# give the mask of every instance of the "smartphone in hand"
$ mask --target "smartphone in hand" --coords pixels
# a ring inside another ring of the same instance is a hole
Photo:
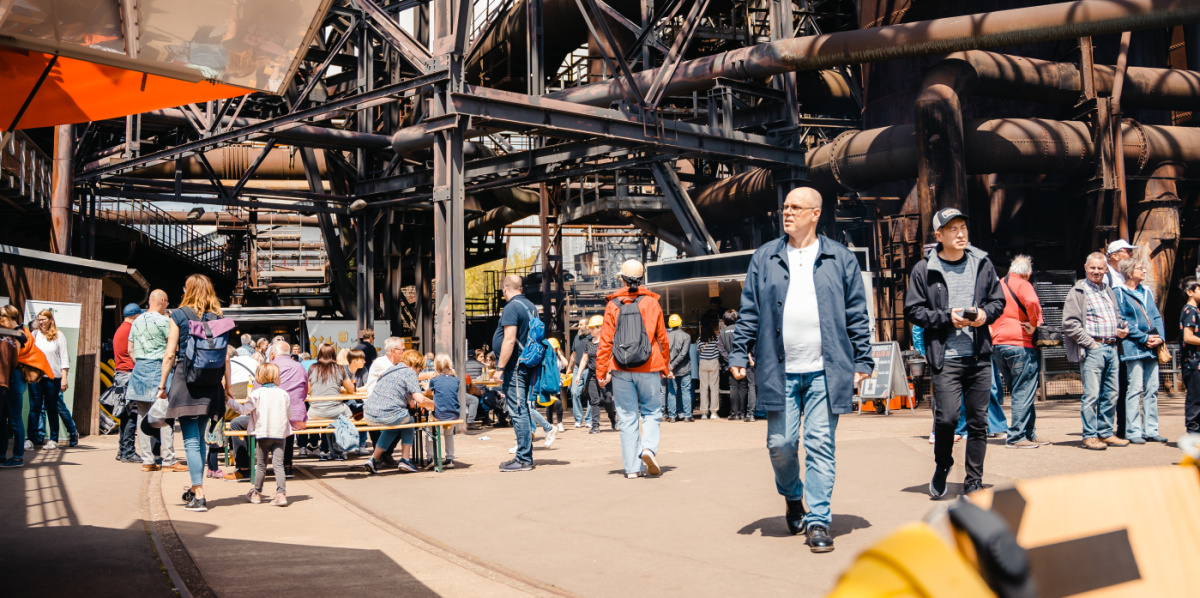
[[[978,309],[974,307],[964,309],[961,317],[967,320],[972,321],[976,320],[978,316]]]

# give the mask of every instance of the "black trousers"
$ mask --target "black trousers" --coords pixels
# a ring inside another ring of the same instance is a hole
[[[992,377],[990,360],[972,357],[945,360],[942,369],[932,375],[935,445],[935,463],[938,468],[950,468],[953,464],[953,451],[955,428],[959,418],[959,411],[964,399],[967,425],[966,464],[966,482],[981,481],[987,445],[987,415]]]
[[[1187,433],[1200,433],[1200,370],[1188,369],[1183,369],[1183,377],[1186,389],[1186,394],[1184,414],[1185,418],[1185,425]]]
[[[611,392],[611,381],[609,386],[604,388],[600,388],[597,378],[593,375],[589,373],[589,379],[587,383],[587,387],[592,417],[592,422],[591,429],[595,430],[600,428],[600,409],[603,408],[607,413],[612,425],[615,429],[617,420],[614,403]]]
[[[730,375],[729,378],[730,403],[730,410],[729,417],[734,418],[742,417],[746,413],[747,401],[749,394],[749,376],[743,378],[739,380]]]

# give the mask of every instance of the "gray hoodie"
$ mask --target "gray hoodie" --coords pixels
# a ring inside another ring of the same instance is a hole
[[[669,369],[674,375],[678,376],[686,374],[690,374],[690,356],[691,338],[689,334],[681,328],[670,329],[668,334],[669,354]]]

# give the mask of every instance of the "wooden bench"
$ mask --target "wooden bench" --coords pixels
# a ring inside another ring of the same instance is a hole
[[[463,419],[441,421],[435,420],[394,425],[379,425],[360,420],[352,420],[357,430],[361,432],[407,429],[434,429],[434,452],[435,470],[440,474],[443,470],[442,448],[444,434],[447,427],[465,423]],[[293,430],[293,435],[326,434],[334,432],[332,419],[314,419],[306,421],[304,431]],[[230,430],[227,422],[224,434],[226,438],[249,438],[250,475],[253,480],[255,464],[254,454],[255,448],[255,439],[246,431]],[[306,402],[344,401],[365,398],[365,394],[316,396],[307,398]],[[233,454],[227,441],[226,446],[226,462],[229,466]],[[420,458],[420,443],[414,443],[414,457]]]

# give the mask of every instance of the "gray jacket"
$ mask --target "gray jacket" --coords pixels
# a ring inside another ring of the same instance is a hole
[[[669,354],[669,370],[675,375],[679,375],[690,374],[691,362],[690,356],[691,338],[689,334],[681,328],[670,329],[668,334]]]
[[[1086,355],[1086,351],[1102,346],[1085,332],[1085,325],[1087,308],[1085,291],[1083,285],[1087,283],[1086,279],[1077,281],[1068,294],[1063,309],[1062,334],[1067,357],[1070,362],[1081,362]],[[1115,313],[1119,314],[1119,304],[1111,287],[1105,285],[1105,289],[1112,301]]]

